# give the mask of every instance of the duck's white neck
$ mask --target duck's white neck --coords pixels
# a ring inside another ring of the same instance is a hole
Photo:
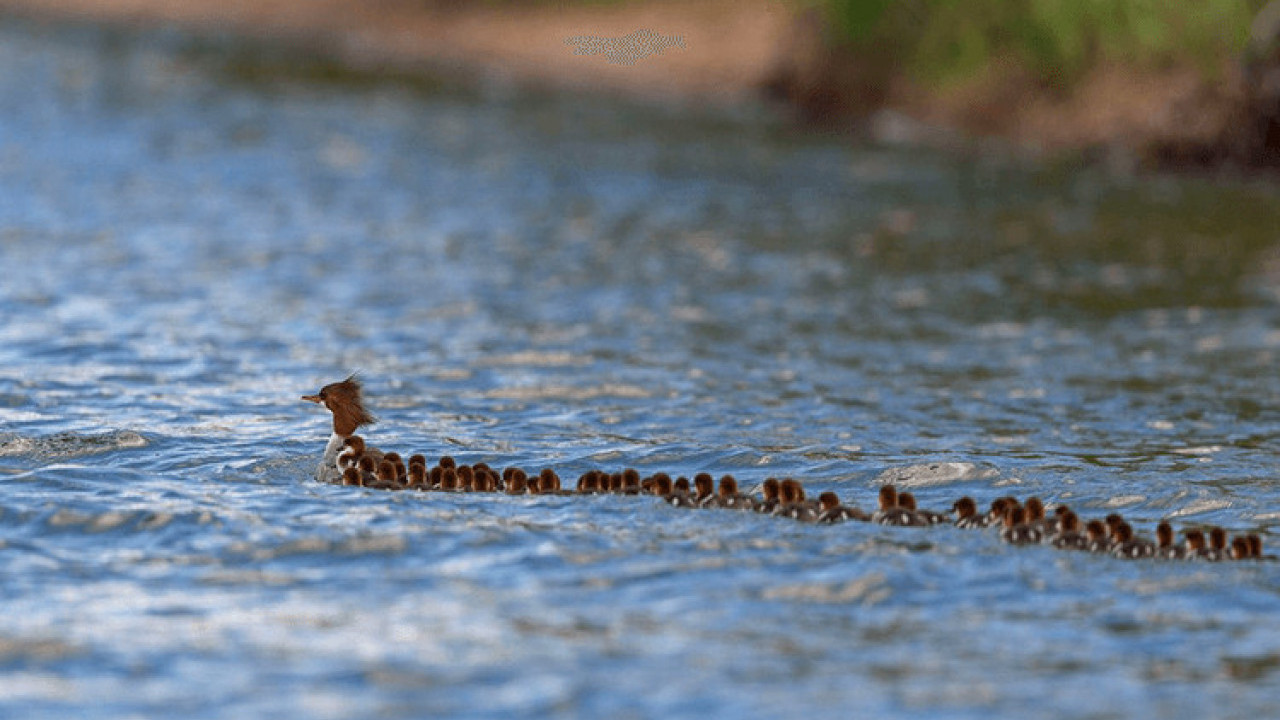
[[[337,458],[342,448],[346,437],[335,432],[330,437],[316,471],[316,479],[322,482],[334,482],[341,477],[337,467]]]

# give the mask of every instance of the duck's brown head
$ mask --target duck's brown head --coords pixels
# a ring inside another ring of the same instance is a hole
[[[878,495],[878,500],[879,508],[884,511],[895,509],[898,505],[898,494],[896,488],[890,484],[881,485]]]
[[[346,437],[353,435],[360,426],[376,423],[376,418],[364,408],[362,397],[362,386],[360,380],[353,374],[344,380],[324,386],[317,395],[304,395],[301,399],[324,405],[333,415],[334,432],[338,435]]]
[[[822,511],[829,511],[839,507],[840,501],[836,493],[829,491],[825,491],[819,495],[819,501]]]
[[[738,487],[735,478],[731,475],[725,475],[720,479],[719,490],[719,496],[721,499],[728,500],[735,497],[738,493]]]
[[[780,481],[775,477],[768,477],[765,481],[762,489],[764,497],[767,502],[774,502],[778,501],[780,493]]]
[[[914,495],[910,492],[902,492],[898,494],[897,503],[900,508],[911,511],[916,511],[917,507]]]
[[[704,499],[710,497],[714,491],[714,481],[712,477],[709,473],[703,472],[695,475],[694,480],[694,486],[696,490],[696,494],[699,499]]]

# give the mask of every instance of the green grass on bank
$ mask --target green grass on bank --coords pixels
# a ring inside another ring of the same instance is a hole
[[[820,8],[833,32],[833,41],[882,56],[878,59],[926,84],[941,85],[978,76],[995,60],[1013,61],[1048,84],[1066,87],[1090,68],[1107,62],[1146,68],[1156,68],[1175,64],[1195,66],[1210,74],[1217,73],[1223,60],[1237,56],[1244,48],[1253,18],[1267,0],[808,0]]]

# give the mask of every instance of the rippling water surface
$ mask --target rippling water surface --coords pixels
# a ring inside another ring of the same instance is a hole
[[[418,717],[446,713],[604,717],[801,716],[1261,717],[1273,712],[1280,682],[1280,583],[1274,561],[1214,564],[1136,562],[1004,546],[986,532],[806,526],[774,518],[681,510],[636,497],[549,498],[393,493],[317,485],[309,476],[328,433],[327,414],[297,398],[359,367],[380,422],[367,436],[382,447],[577,474],[590,467],[795,477],[866,507],[885,478],[913,488],[925,506],[945,508],[958,496],[1039,495],[1094,516],[1121,510],[1147,535],[1158,520],[1259,532],[1272,547],[1278,514],[1280,200],[1273,189],[1159,178],[1112,179],[1090,170],[1038,170],[976,152],[961,157],[803,137],[759,121],[629,107],[604,100],[322,79],[291,59],[164,34],[132,35],[0,23],[0,512],[0,715],[16,717]]]

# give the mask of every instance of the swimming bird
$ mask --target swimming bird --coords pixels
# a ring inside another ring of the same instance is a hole
[[[1246,537],[1246,541],[1248,542],[1250,551],[1250,557],[1256,559],[1262,559],[1262,541],[1259,535],[1250,533]]]
[[[872,521],[884,525],[891,525],[909,527],[926,527],[930,525],[928,521],[908,509],[899,506],[897,489],[892,485],[887,483],[881,487],[878,494],[879,509],[872,516]]]
[[[504,488],[504,492],[509,495],[522,495],[527,493],[527,475],[522,468],[507,468],[512,470],[509,477],[505,480]]]
[[[947,514],[927,510],[923,510],[918,508],[913,494],[909,492],[903,492],[898,494],[898,506],[911,512],[930,525],[943,524],[950,524],[951,519]]]
[[[335,483],[341,481],[341,472],[336,461],[346,439],[354,435],[361,426],[377,423],[376,418],[363,406],[362,385],[356,374],[352,374],[342,381],[325,385],[316,395],[304,395],[301,399],[325,406],[332,414],[333,429],[316,470],[317,481]]]
[[[779,480],[775,477],[768,477],[764,482],[762,488],[763,500],[758,503],[755,508],[756,512],[767,514],[772,514],[779,504],[780,486]]]
[[[682,476],[678,478],[674,484],[671,492],[664,495],[664,501],[669,504],[675,507],[688,508],[694,508],[698,507],[697,501],[691,496],[690,491],[689,482],[687,478]]]
[[[408,488],[422,491],[429,489],[425,461],[421,463],[411,461],[408,472]]]
[[[1212,526],[1209,532],[1209,548],[1201,555],[1204,559],[1212,561],[1220,561],[1228,559],[1227,542],[1227,533],[1223,528],[1216,526]]]
[[[1019,506],[1009,510],[1005,517],[1001,538],[1004,542],[1016,545],[1037,544],[1041,542],[1043,534],[1037,527],[1026,522],[1026,510]]]
[[[1089,543],[1088,538],[1079,531],[1079,517],[1073,512],[1069,510],[1065,513],[1061,514],[1058,520],[1059,531],[1053,536],[1052,543],[1055,548],[1074,550],[1087,550]]]
[[[1088,542],[1087,549],[1089,552],[1100,553],[1110,552],[1112,544],[1107,533],[1107,527],[1104,522],[1096,519],[1089,521],[1086,525],[1086,537]]]
[[[354,466],[349,466],[343,471],[342,480],[342,484],[346,486],[359,486],[362,484],[361,471]]]
[[[1008,510],[1012,507],[1019,505],[1018,501],[1014,498],[1010,496],[1002,496],[993,500],[986,515],[986,522],[984,526],[1001,525]]]
[[[827,491],[820,494],[819,499],[820,511],[816,521],[822,524],[833,524],[851,520],[870,521],[870,515],[855,506],[846,506],[841,503],[837,494],[831,491]]]
[[[674,490],[674,484],[671,477],[665,473],[658,473],[651,477],[653,481],[648,493],[660,497],[665,497],[672,494]]]
[[[1171,525],[1167,521],[1163,521],[1157,525],[1156,532],[1157,542],[1156,557],[1163,559],[1184,559],[1187,553],[1185,548],[1177,546],[1174,542],[1174,533]]]
[[[662,497],[671,494],[674,490],[674,482],[670,475],[664,472],[659,472],[651,476],[649,487],[647,491],[650,494]]]
[[[1250,555],[1249,541],[1243,536],[1236,536],[1231,540],[1230,547],[1230,556],[1232,560],[1241,560],[1248,559]]]
[[[693,499],[697,507],[702,508],[710,507],[714,505],[714,499],[715,487],[713,478],[709,473],[703,472],[695,474],[694,481],[694,487],[695,491]]]
[[[804,489],[800,482],[791,478],[786,478],[780,484],[780,505],[773,513],[773,515],[786,517],[803,522],[816,522],[819,512],[818,504],[813,501],[806,500]]]
[[[1204,555],[1207,551],[1205,537],[1203,531],[1196,529],[1184,531],[1185,543],[1185,555],[1187,559],[1204,559]]]
[[[967,529],[985,527],[989,524],[986,515],[978,515],[976,502],[971,497],[963,496],[954,503],[953,510],[957,516],[954,523],[958,528]]]
[[[1116,527],[1115,544],[1111,552],[1113,556],[1120,558],[1133,559],[1153,557],[1156,552],[1156,546],[1147,540],[1140,539],[1135,537],[1131,525],[1127,522],[1122,522]]]
[[[746,511],[754,511],[758,501],[750,496],[739,492],[736,480],[732,475],[725,475],[720,479],[719,490],[716,499],[716,507],[733,510]]]
[[[599,492],[599,472],[596,470],[590,470],[580,475],[576,487],[578,494],[594,494]]]
[[[641,491],[641,479],[638,471],[633,468],[625,468],[622,474],[623,482],[621,490],[621,494],[634,495],[638,495]]]

